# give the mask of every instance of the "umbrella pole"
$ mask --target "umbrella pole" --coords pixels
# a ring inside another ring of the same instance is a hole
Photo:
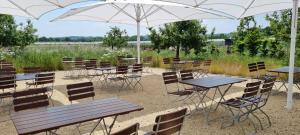
[[[291,37],[290,54],[289,69],[288,86],[287,102],[287,106],[286,106],[288,110],[291,110],[293,105],[293,93],[294,75],[294,67],[295,49],[296,42],[297,28],[298,10],[298,0],[293,0],[292,18],[291,31]]]
[[[140,55],[140,23],[141,22],[137,21],[137,48],[138,60],[138,64],[142,63],[141,62],[141,61],[140,58],[141,60]]]

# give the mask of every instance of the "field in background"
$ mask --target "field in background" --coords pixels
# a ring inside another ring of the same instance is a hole
[[[22,68],[26,66],[39,66],[44,68],[47,70],[63,70],[62,59],[64,57],[82,57],[85,59],[90,59],[95,58],[104,61],[109,61],[116,65],[117,61],[116,57],[122,55],[129,57],[136,57],[136,50],[134,46],[131,46],[114,51],[111,51],[108,47],[104,47],[100,45],[73,45],[33,45],[26,47],[23,52],[15,56],[9,56],[8,59],[13,62],[16,67],[18,72],[22,72]],[[247,64],[252,62],[265,61],[268,69],[269,68],[279,67],[287,64],[287,61],[270,58],[265,58],[244,56],[233,54],[229,55],[225,53],[224,48],[221,48],[219,53],[215,54],[211,54],[208,52],[197,55],[192,51],[186,55],[182,50],[180,55],[182,59],[190,60],[201,59],[201,60],[208,59],[212,59],[213,61],[210,71],[213,73],[242,76],[248,76]],[[142,57],[153,56],[153,67],[163,67],[162,59],[166,57],[174,57],[176,52],[169,50],[162,50],[159,54],[154,51],[150,51],[142,50]]]

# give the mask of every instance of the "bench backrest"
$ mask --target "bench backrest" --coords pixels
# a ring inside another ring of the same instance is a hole
[[[44,88],[40,88],[28,89],[29,90],[15,92],[12,94],[13,98],[13,104],[15,112],[29,109],[33,109],[36,108],[49,106],[49,101],[47,93],[47,88],[43,87]]]
[[[155,124],[153,127],[153,134],[151,135],[171,135],[175,133],[180,133],[180,131],[181,131],[185,116],[186,116],[187,109],[186,108],[175,112],[173,112],[166,114],[157,116],[155,120]]]
[[[94,99],[95,95],[93,84],[92,82],[86,82],[82,83],[70,84],[66,86],[67,90],[68,98],[71,103],[73,102],[71,101],[78,100],[87,98],[91,98]]]

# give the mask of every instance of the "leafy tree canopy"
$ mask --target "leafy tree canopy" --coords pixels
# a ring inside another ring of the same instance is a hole
[[[38,31],[33,27],[32,22],[28,20],[25,25],[23,24],[19,24],[18,26],[15,22],[13,17],[9,15],[0,15],[0,46],[5,47],[20,46],[18,47],[23,48],[28,45],[32,44],[37,40],[37,36],[34,34]]]
[[[119,29],[121,28],[115,27],[111,27],[111,30],[104,36],[103,43],[105,45],[111,46],[111,47],[113,51],[114,47],[121,48],[119,47],[125,46],[129,43],[127,43],[128,39],[127,32],[124,30]]]

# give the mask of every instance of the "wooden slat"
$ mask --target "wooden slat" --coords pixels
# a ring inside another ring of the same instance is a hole
[[[82,99],[90,97],[94,97],[95,95],[95,93],[84,93],[86,94],[75,95],[69,96],[69,99],[70,101]]]
[[[17,111],[18,111],[34,108],[48,106],[49,105],[49,101],[47,99],[46,101],[42,101],[29,104],[26,104],[18,106],[14,106],[14,110]]]
[[[37,95],[33,96],[21,98],[18,98],[13,100],[13,104],[16,105],[30,103],[42,100],[48,100],[48,96],[46,95]]]
[[[81,88],[71,90],[68,90],[67,93],[69,95],[77,94],[81,93],[90,92],[94,91],[94,88],[92,87],[85,87]]]
[[[76,88],[81,87],[93,86],[93,83],[91,82],[86,82],[82,83],[72,84],[67,85],[67,89],[72,89]]]
[[[42,93],[46,93],[47,92],[47,88],[33,88],[35,89],[30,89],[22,91],[20,91],[13,93],[13,97],[27,96],[30,95]]]

